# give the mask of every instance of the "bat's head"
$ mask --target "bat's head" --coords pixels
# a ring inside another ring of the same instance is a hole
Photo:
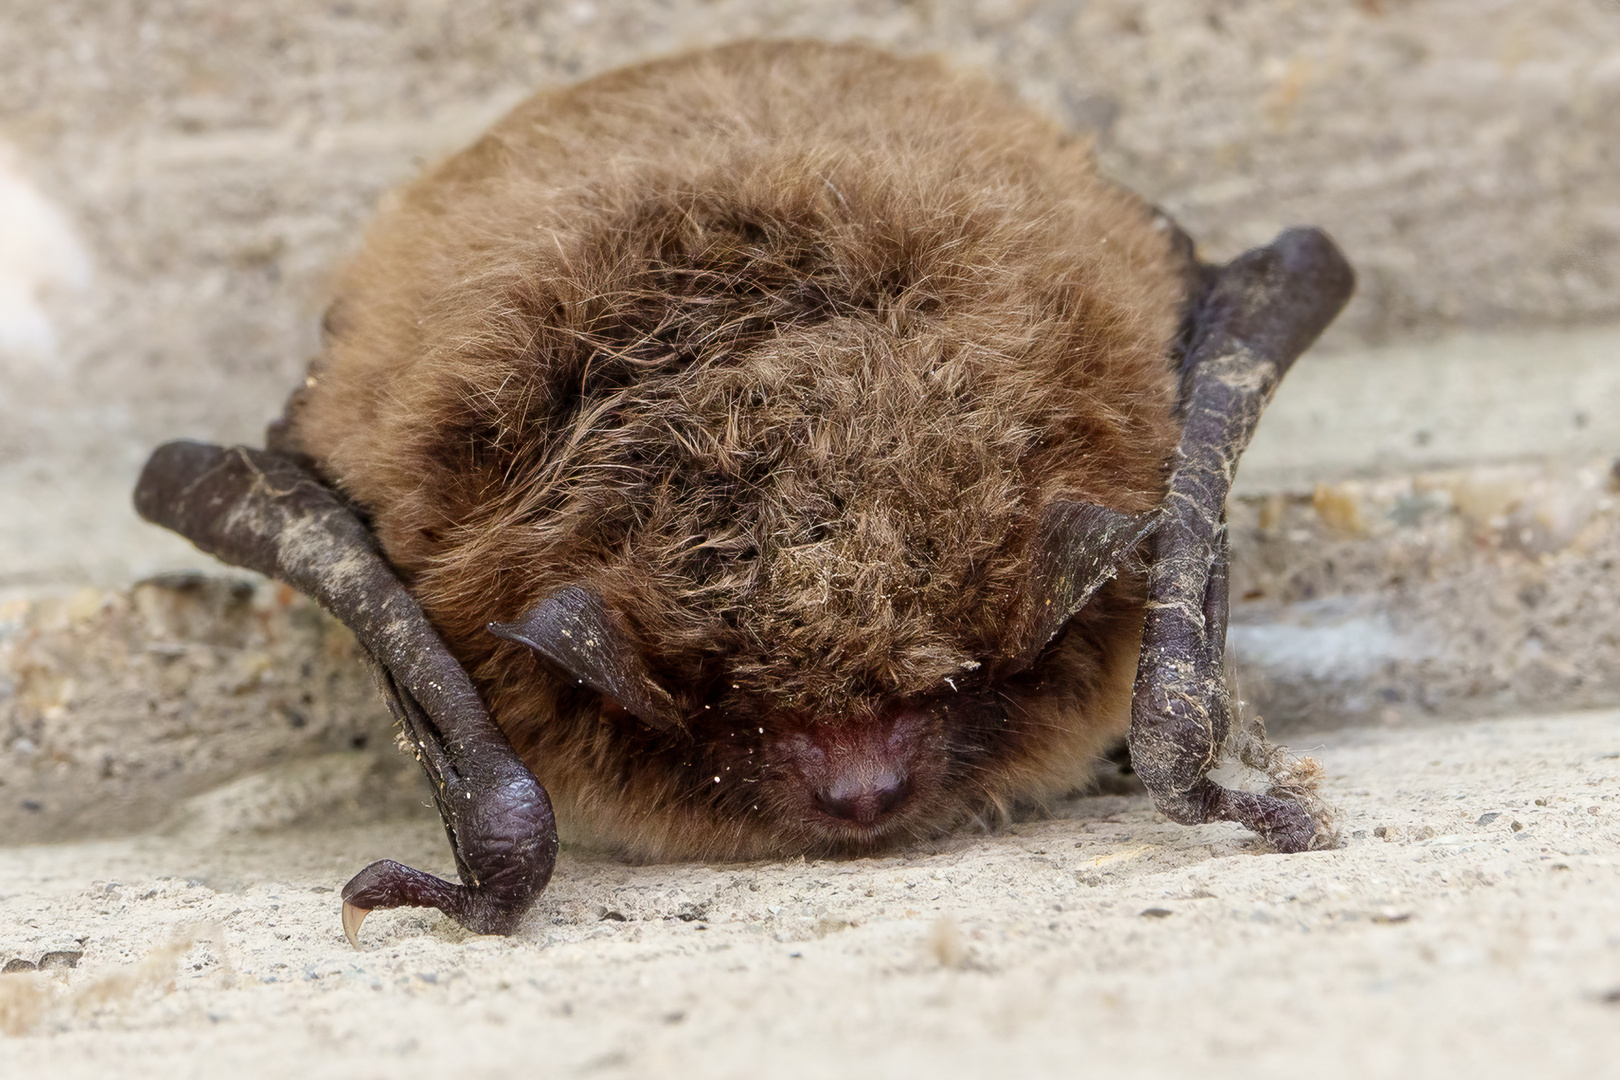
[[[966,648],[938,651],[901,678],[836,653],[809,660],[784,641],[781,648],[678,656],[634,642],[594,593],[573,586],[535,606],[521,621],[493,626],[491,632],[532,652],[544,674],[514,686],[511,673],[529,671],[523,659],[505,656],[490,662],[506,675],[495,708],[523,755],[547,782],[565,829],[640,857],[744,857],[769,854],[863,852],[927,836],[971,818],[997,817],[1017,802],[1040,800],[1084,784],[1100,753],[1125,730],[1140,622],[1139,584],[1131,575],[1101,585],[1053,639],[1037,646],[1042,621],[1020,612],[997,635],[1025,646],[985,651],[972,660]],[[1052,596],[1051,581],[1028,594]]]

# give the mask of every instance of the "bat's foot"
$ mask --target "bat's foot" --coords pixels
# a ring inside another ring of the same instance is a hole
[[[1206,780],[1209,791],[1204,801],[1207,805],[1202,821],[1226,820],[1238,823],[1257,833],[1278,852],[1291,854],[1310,850],[1319,825],[1303,805],[1294,801],[1269,795],[1224,788]]]
[[[1182,393],[1186,419],[1160,521],[1150,543],[1152,558],[1141,655],[1133,698],[1130,749],[1135,768],[1162,813],[1183,825],[1230,819],[1262,835],[1277,851],[1295,853],[1330,840],[1332,834],[1307,805],[1289,798],[1224,789],[1207,777],[1222,755],[1232,719],[1224,659],[1228,611],[1229,572],[1224,508],[1237,463],[1278,380],[1346,303],[1355,278],[1347,262],[1325,233],[1305,229],[1285,232],[1267,247],[1251,251],[1210,274],[1190,316]]]
[[[1242,825],[1256,833],[1279,853],[1291,854],[1312,850],[1322,826],[1305,806],[1295,800],[1271,795],[1225,788],[1204,777],[1186,792],[1155,794],[1155,806],[1171,820],[1183,825],[1205,824],[1217,821],[1230,821]]]
[[[510,933],[549,880],[558,847],[549,797],[488,714],[475,686],[380,553],[373,534],[352,508],[291,457],[274,452],[182,441],[165,444],[154,452],[137,484],[134,503],[143,517],[180,533],[226,562],[263,572],[312,596],[354,631],[369,658],[381,692],[427,772],[465,885],[457,885],[390,861],[377,862],[352,879],[343,891],[345,932],[352,944],[369,910],[403,906],[436,907],[476,933]]]
[[[372,863],[343,886],[343,926],[351,944],[358,948],[358,930],[371,910],[409,906],[436,908],[478,934],[510,934],[549,882],[559,846],[549,795],[496,729],[473,729],[452,742],[388,668],[372,658],[371,666],[380,690],[428,773],[463,884],[456,884],[388,859]]]
[[[342,921],[345,934],[354,949],[361,949],[358,935],[362,924],[373,910],[403,907],[430,907],[440,910],[474,933],[506,935],[514,930],[539,890],[490,888],[457,884],[391,860],[380,860],[369,865],[348,882],[342,890]]]

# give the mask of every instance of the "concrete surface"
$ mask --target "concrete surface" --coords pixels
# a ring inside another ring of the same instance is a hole
[[[1241,463],[1234,493],[1239,497],[1311,492],[1317,484],[1460,468],[1550,462],[1566,466],[1592,459],[1620,460],[1620,325],[1510,333],[1461,333],[1374,349],[1318,350],[1305,354],[1282,383]]]
[[[629,867],[565,849],[553,886],[511,939],[470,938],[435,913],[375,913],[358,954],[343,941],[334,888],[366,860],[390,855],[445,870],[445,839],[429,816],[368,828],[330,820],[304,831],[157,834],[123,841],[0,849],[0,964],[47,966],[0,976],[0,1075],[11,1077],[189,1077],[274,1074],[347,1080],[433,1074],[645,1077],[1074,1076],[1597,1078],[1616,1075],[1620,1039],[1620,714],[1607,712],[1339,734],[1314,742],[1347,843],[1342,849],[1291,856],[1260,855],[1237,826],[1169,826],[1137,795],[1078,799],[993,836],[964,835],[900,857],[827,862]]]

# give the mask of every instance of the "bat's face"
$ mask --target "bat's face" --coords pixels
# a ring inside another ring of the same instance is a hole
[[[472,498],[449,511],[464,523],[448,535],[395,538],[391,515],[379,515],[380,535],[417,570],[413,588],[485,691],[494,715],[550,792],[565,829],[640,856],[718,857],[790,852],[870,850],[1085,784],[1096,756],[1124,732],[1140,619],[1139,590],[1130,576],[1090,596],[1127,564],[1140,532],[1108,526],[1145,520],[1059,499],[1098,491],[1140,512],[1156,501],[1157,461],[1077,420],[1093,452],[1051,477],[1037,470],[1052,436],[1029,423],[1027,409],[1051,408],[1020,373],[986,367],[947,319],[904,336],[853,319],[830,321],[741,355],[670,366],[604,391],[560,447],[544,454],[515,438]],[[1140,475],[1140,488],[1110,491],[1097,471]],[[469,440],[464,426],[454,426],[441,453]]]
[[[675,732],[652,727],[606,695],[566,700],[543,733],[537,725],[534,760],[545,760],[542,745],[571,763],[547,774],[562,820],[590,837],[644,857],[692,856],[735,857],[761,854],[870,851],[926,837],[976,816],[994,817],[1019,800],[1047,798],[1083,784],[1100,753],[1125,730],[1139,618],[1127,585],[1104,596],[1026,671],[994,679],[988,664],[964,663],[924,690],[900,694],[855,694],[814,709],[789,709],[765,687],[735,683],[721,662],[715,684]],[[549,737],[564,730],[571,734],[565,742]]]
[[[772,669],[801,673],[803,659],[782,652],[710,653],[681,660],[618,634],[610,621],[529,619],[521,653],[497,647],[481,667],[496,714],[549,789],[566,830],[640,857],[739,857],[780,853],[869,851],[926,836],[976,816],[995,817],[1019,801],[1044,799],[1084,784],[1098,756],[1125,731],[1140,622],[1139,581],[1131,577],[1109,584],[1021,671],[1004,656],[950,663],[903,686],[881,687],[880,677],[852,658],[827,654],[812,669],[826,678],[797,680],[840,686],[812,700],[768,675]],[[645,686],[676,688],[654,706]],[[596,597],[575,588],[564,595],[594,604]]]

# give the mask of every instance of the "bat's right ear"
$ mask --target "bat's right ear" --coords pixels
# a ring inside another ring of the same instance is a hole
[[[1029,600],[1017,636],[1000,672],[1003,677],[1027,669],[1057,634],[1106,582],[1115,577],[1127,558],[1156,526],[1157,513],[1130,514],[1094,504],[1057,499],[1044,510],[1033,544]]]
[[[514,623],[491,622],[487,628],[496,636],[528,646],[566,675],[601,694],[652,728],[670,733],[685,730],[680,711],[672,696],[652,678],[642,659],[597,596],[583,587],[570,586],[539,602]]]

